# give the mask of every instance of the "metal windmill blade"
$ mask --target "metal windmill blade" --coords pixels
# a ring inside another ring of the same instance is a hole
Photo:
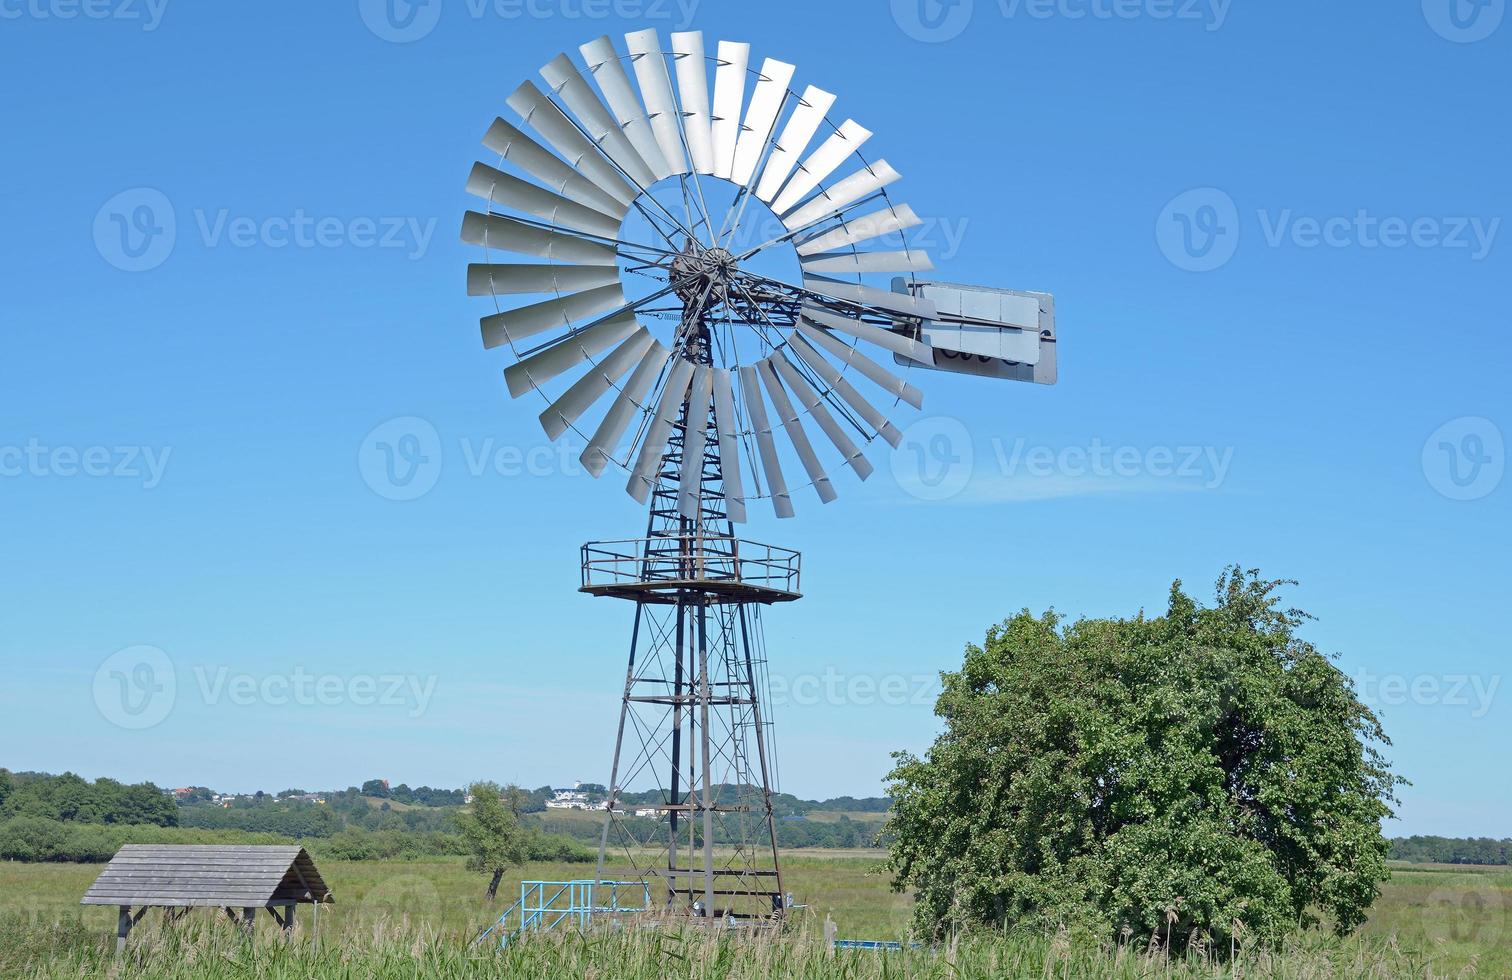
[[[500,159],[475,164],[465,187],[487,206],[466,215],[462,239],[491,253],[468,269],[468,294],[493,297],[496,309],[481,319],[485,346],[509,348],[517,361],[504,372],[511,397],[537,390],[545,399],[542,427],[553,440],[575,430],[585,442],[584,464],[596,476],[612,462],[630,473],[627,490],[644,503],[659,477],[658,461],[672,428],[685,428],[688,411],[710,416],[712,441],[694,433],[697,444],[716,447],[730,476],[727,511],[743,522],[750,499],[771,498],[778,517],[795,512],[788,475],[802,475],[824,503],[837,496],[826,454],[864,478],[872,472],[863,452],[874,439],[898,440],[887,405],[920,407],[920,394],[889,361],[894,354],[905,368],[933,363],[922,316],[928,301],[892,288],[892,275],[930,271],[934,265],[920,248],[868,245],[920,224],[912,209],[889,199],[886,190],[899,176],[888,164],[859,155],[872,133],[856,121],[830,122],[835,96],[811,86],[794,91],[795,66],[767,57],[754,69],[749,44],[706,41],[698,31],[673,34],[668,46],[653,30],[627,34],[623,50],[605,36],[549,60],[540,71],[543,87],[527,80],[506,100],[518,119],[494,121],[483,141]],[[708,396],[691,386],[682,362],[711,368]],[[768,258],[785,258],[781,276]]]

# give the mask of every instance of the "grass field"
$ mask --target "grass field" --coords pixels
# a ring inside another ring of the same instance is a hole
[[[1423,866],[1398,867],[1361,936],[1342,942],[1323,936],[1311,936],[1268,958],[1257,950],[1240,959],[1241,974],[1219,964],[1168,964],[1139,950],[1076,948],[1065,937],[1030,940],[987,939],[936,953],[826,955],[819,940],[825,915],[833,916],[842,938],[902,938],[907,932],[911,903],[887,889],[878,853],[834,852],[789,857],[789,887],[809,908],[798,916],[793,936],[759,948],[670,935],[602,937],[592,942],[564,935],[516,945],[503,954],[465,951],[467,942],[518,896],[519,874],[506,883],[493,907],[482,901],[483,881],[455,860],[410,863],[320,862],[338,902],[320,912],[321,953],[316,958],[304,941],[284,950],[267,918],[262,941],[247,948],[229,924],[203,912],[166,931],[151,915],[132,937],[132,970],[118,974],[148,978],[227,977],[309,978],[527,976],[551,972],[605,976],[657,976],[656,964],[672,964],[681,976],[883,976],[1020,976],[1172,976],[1383,977],[1512,976],[1512,869]],[[95,977],[111,970],[115,912],[76,904],[101,867],[0,863],[0,977]],[[526,867],[524,877],[552,880],[591,876],[591,866],[537,864]],[[307,939],[312,919],[303,908],[302,932]]]

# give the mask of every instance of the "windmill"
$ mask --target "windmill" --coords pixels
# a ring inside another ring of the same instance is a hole
[[[900,175],[883,159],[865,156],[871,131],[834,113],[835,95],[812,85],[794,88],[795,66],[767,57],[756,66],[746,43],[720,41],[709,51],[700,32],[673,33],[667,48],[654,29],[626,34],[622,51],[606,36],[581,45],[579,61],[561,53],[506,98],[515,120],[495,119],[482,141],[497,159],[473,166],[466,189],[487,204],[465,215],[462,239],[488,253],[467,270],[468,293],[494,302],[480,323],[486,348],[507,348],[513,360],[503,373],[511,397],[541,396],[540,424],[553,441],[576,432],[589,473],[623,472],[628,494],[649,509],[644,537],[583,546],[581,591],[633,601],[635,610],[596,879],[647,882],[666,909],[729,922],[780,921],[788,905],[776,841],[774,732],[769,715],[762,609],[801,597],[799,553],[737,538],[735,529],[760,500],[788,519],[807,490],[827,504],[838,495],[832,471],[845,466],[864,481],[874,471],[864,452],[878,438],[897,448],[902,437],[889,412],[923,404],[909,372],[922,369],[1049,384],[1057,378],[1053,299],[1048,294],[947,284],[930,279],[931,258],[905,234],[922,220],[891,192]]]

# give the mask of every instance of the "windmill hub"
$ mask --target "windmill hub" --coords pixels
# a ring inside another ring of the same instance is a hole
[[[706,306],[712,306],[723,300],[729,289],[737,268],[735,257],[726,249],[721,247],[704,248],[691,241],[672,263],[671,271],[678,296],[686,302],[697,303],[707,295]]]

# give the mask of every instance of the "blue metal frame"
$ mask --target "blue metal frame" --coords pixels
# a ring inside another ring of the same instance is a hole
[[[508,908],[502,916],[475,940],[476,946],[498,932],[500,948],[526,930],[551,929],[569,921],[580,930],[586,927],[594,914],[613,914],[643,912],[651,908],[651,887],[647,881],[596,881],[590,878],[566,881],[522,881],[520,899]],[[641,904],[633,907],[621,904],[621,889],[633,890],[625,899],[639,897]],[[596,901],[595,888],[599,889],[597,897],[604,901]]]
[[[892,941],[845,940],[838,939],[831,942],[832,949],[851,949],[896,952],[902,951],[906,948],[911,949],[921,948],[921,943],[914,942],[905,947],[904,943]]]

